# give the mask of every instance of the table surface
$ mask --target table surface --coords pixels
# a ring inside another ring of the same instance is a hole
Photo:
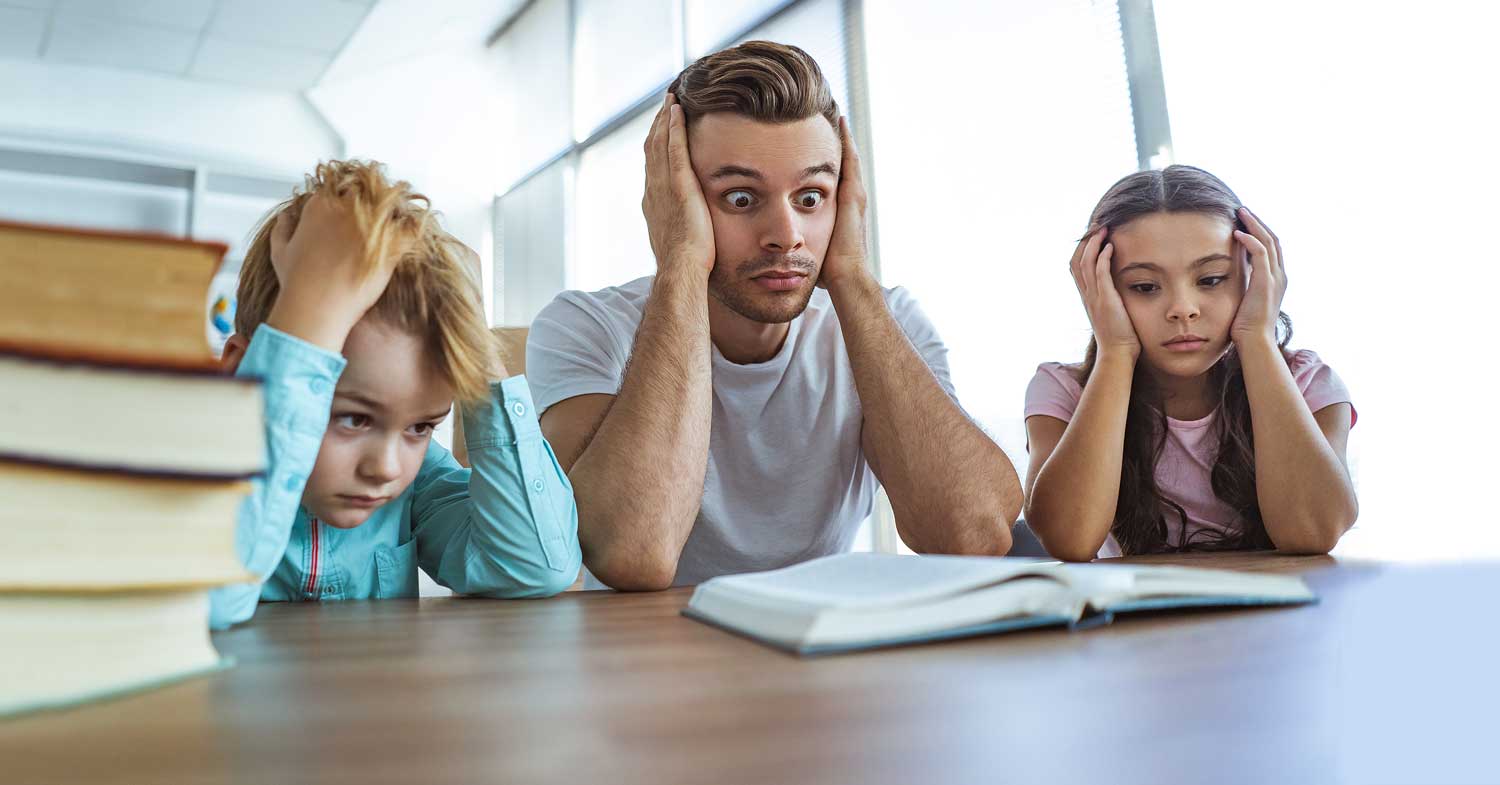
[[[502,601],[456,598],[262,605],[250,623],[213,636],[218,649],[239,663],[228,671],[119,700],[0,721],[0,782],[343,782],[872,783],[990,782],[1497,782],[1500,769],[1485,759],[1499,738],[1500,654],[1491,599],[1500,587],[1498,564],[1401,565],[1244,553],[1149,558],[1136,561],[1302,574],[1321,599],[1306,607],[1189,611],[1122,617],[1109,626],[1077,631],[1052,629],[802,660],[679,616],[689,589],[643,594],[574,592],[542,601]]]

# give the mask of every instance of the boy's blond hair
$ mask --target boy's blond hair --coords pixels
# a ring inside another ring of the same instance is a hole
[[[279,283],[271,259],[271,235],[277,220],[298,221],[307,199],[320,191],[350,205],[366,242],[364,253],[369,265],[406,245],[385,291],[370,312],[388,323],[424,339],[436,368],[452,386],[459,401],[474,402],[489,398],[489,382],[498,376],[498,347],[483,314],[478,256],[440,227],[428,199],[404,181],[389,182],[380,163],[354,160],[321,162],[289,200],[273,209],[257,228],[243,263],[237,291],[236,332],[247,337],[267,318],[279,294]]]

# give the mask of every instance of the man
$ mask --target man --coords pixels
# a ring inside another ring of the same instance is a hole
[[[1012,463],[955,403],[942,341],[907,291],[881,288],[866,265],[865,193],[853,142],[817,64],[801,49],[760,40],[704,57],[684,70],[672,84],[646,141],[645,213],[658,274],[594,293],[564,292],[537,316],[530,335],[526,361],[544,431],[574,485],[585,565],[595,580],[621,590],[648,590],[695,583],[720,574],[773,568],[848,549],[858,526],[871,512],[877,479],[887,489],[902,539],[918,552],[1004,555],[1022,500]]]

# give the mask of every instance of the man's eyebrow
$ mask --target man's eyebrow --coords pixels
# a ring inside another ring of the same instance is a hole
[[[708,175],[710,180],[732,177],[744,177],[759,180],[764,180],[764,176],[757,170],[748,167],[737,165],[726,165],[720,167]]]
[[[802,179],[807,179],[819,174],[826,174],[837,177],[838,171],[832,163],[825,162],[814,166],[807,167],[802,173]]]

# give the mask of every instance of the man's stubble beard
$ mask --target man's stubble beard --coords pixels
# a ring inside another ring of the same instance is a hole
[[[815,289],[819,267],[810,256],[800,255],[780,260],[772,258],[744,262],[731,270],[716,262],[708,282],[708,293],[732,311],[749,320],[766,324],[788,323],[801,315],[808,305]],[[809,283],[795,301],[764,302],[757,299],[752,292],[754,284],[745,279],[780,266],[787,266],[809,272]],[[751,273],[748,277],[742,273],[747,267]]]

